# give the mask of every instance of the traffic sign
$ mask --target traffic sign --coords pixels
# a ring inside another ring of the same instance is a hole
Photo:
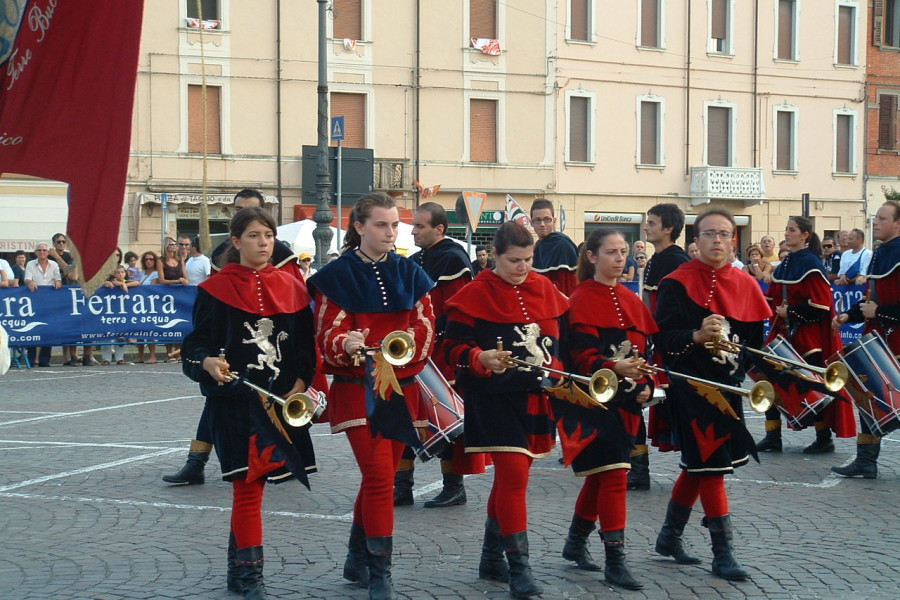
[[[342,141],[344,138],[344,116],[336,116],[331,118],[330,137],[332,141]]]

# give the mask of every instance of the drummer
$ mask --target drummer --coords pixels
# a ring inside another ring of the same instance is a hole
[[[900,355],[900,268],[900,203],[888,200],[877,210],[873,223],[873,236],[882,243],[875,251],[866,276],[868,287],[867,297],[849,310],[836,316],[833,321],[834,328],[839,329],[842,324],[849,322],[856,323],[866,321],[865,333],[878,332],[884,339],[894,356]],[[873,434],[861,412],[860,414],[860,433],[857,437],[857,450],[855,460],[844,466],[835,466],[830,469],[839,475],[850,477],[877,478],[877,461],[880,451],[880,438]]]
[[[833,294],[828,276],[820,259],[821,244],[809,218],[801,216],[789,217],[785,230],[785,241],[790,253],[778,266],[772,276],[772,284],[766,296],[775,313],[767,342],[773,341],[777,335],[783,336],[810,365],[822,367],[825,360],[841,348],[840,336],[830,327],[834,314]],[[839,437],[850,437],[857,434],[851,404],[842,400],[828,403],[814,418],[816,440],[802,451],[806,454],[833,453],[832,431]],[[757,445],[757,451],[782,452],[781,420],[779,409],[772,407],[766,414],[766,435]]]

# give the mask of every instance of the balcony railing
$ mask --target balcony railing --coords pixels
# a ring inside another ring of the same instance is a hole
[[[712,200],[742,200],[746,205],[762,203],[765,199],[765,188],[762,168],[748,168],[713,166],[691,167],[691,186],[692,206],[708,203]]]
[[[406,159],[402,159],[376,158],[374,166],[374,188],[377,190],[410,190],[412,185],[410,179],[410,161]]]

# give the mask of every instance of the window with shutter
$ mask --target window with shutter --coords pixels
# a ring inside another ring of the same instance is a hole
[[[497,9],[496,0],[469,0],[470,14],[470,24],[469,29],[471,38],[477,38],[498,39],[497,26]]]
[[[574,162],[590,162],[589,146],[590,132],[590,98],[586,97],[572,96],[570,100],[569,129],[569,155],[568,160]]]
[[[656,48],[660,47],[660,0],[641,0],[641,17],[640,32],[641,38],[640,43],[641,47]]]
[[[204,109],[203,86],[199,85],[188,85],[188,152],[197,153],[221,154],[221,132],[220,97],[221,87],[206,85],[206,100]],[[204,110],[206,114],[206,132],[204,136]]]
[[[725,53],[730,50],[728,39],[728,28],[729,18],[728,11],[730,0],[711,0],[710,31],[710,35],[711,41],[710,50],[714,52]]]
[[[658,102],[641,101],[640,125],[640,164],[649,165],[655,165],[660,164],[659,140],[660,106]]]
[[[344,139],[341,146],[352,148],[366,148],[366,94],[343,93],[330,93],[330,110],[331,116],[344,116]],[[330,145],[336,145],[335,141]]]
[[[488,99],[470,99],[470,162],[497,162],[497,101]]]
[[[220,20],[219,0],[200,0],[200,11],[202,15],[198,12],[197,0],[186,0],[186,14],[188,18],[208,20]]]
[[[855,22],[855,8],[851,6],[839,6],[838,15],[837,64],[845,65],[853,65],[855,56],[854,48],[855,44],[855,39],[853,27]]]
[[[897,125],[898,97],[894,95],[882,94],[879,98],[878,144],[878,149],[897,150]]]
[[[709,107],[707,114],[707,151],[708,155],[707,164],[711,166],[731,166],[731,109],[724,107]]]
[[[900,0],[879,0],[876,4],[876,10],[878,4],[883,4],[883,17],[881,21],[881,45],[887,46],[895,48],[900,47]],[[876,15],[876,25],[878,24]]]
[[[852,166],[852,154],[851,150],[852,130],[852,115],[837,115],[836,120],[835,145],[835,172],[840,173],[850,173]]]
[[[795,14],[796,4],[795,0],[779,0],[778,9],[778,28],[777,51],[777,58],[784,60],[795,60]]]
[[[362,0],[333,0],[333,39],[343,39],[362,40]]]
[[[794,161],[794,113],[790,111],[777,111],[776,116],[776,169],[780,171],[792,171],[797,170]]]
[[[592,18],[591,11],[591,4],[592,0],[570,0],[570,39],[581,41],[591,41]]]

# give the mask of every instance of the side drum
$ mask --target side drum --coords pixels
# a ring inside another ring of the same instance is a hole
[[[835,354],[835,358],[844,362],[851,374],[846,388],[860,411],[861,418],[865,420],[874,435],[881,437],[900,427],[900,365],[881,336],[876,331],[863,336],[858,340]]]
[[[424,369],[416,376],[427,415],[428,423],[424,433],[423,448],[416,450],[417,456],[424,462],[438,455],[451,446],[456,439],[463,434],[464,412],[463,401],[440,372],[436,365],[429,358]]]

